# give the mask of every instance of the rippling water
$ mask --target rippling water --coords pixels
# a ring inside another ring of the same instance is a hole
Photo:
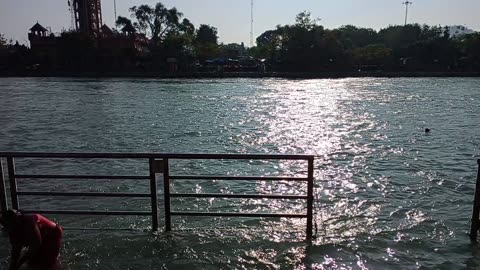
[[[52,217],[66,227],[118,227],[136,229],[132,231],[65,231],[63,264],[71,269],[289,269],[438,269],[480,268],[479,248],[471,245],[467,236],[476,171],[476,160],[480,155],[480,80],[452,78],[381,79],[375,78],[331,80],[262,80],[246,79],[216,80],[54,79],[0,79],[0,151],[97,152],[283,153],[315,154],[315,207],[316,239],[311,246],[304,242],[304,220],[205,218],[174,219],[174,233],[148,233],[149,218],[118,218]],[[176,174],[305,175],[305,165],[298,162],[202,162],[180,161],[171,165]],[[145,164],[136,162],[86,160],[75,164],[69,160],[53,161],[18,160],[18,172],[57,173],[78,172],[148,174]],[[177,210],[242,211],[256,212],[292,210],[298,212],[304,210],[304,204],[289,201],[186,199],[172,202]],[[187,181],[172,184],[175,192],[269,193],[302,194],[303,184],[260,182],[253,183],[201,182]],[[20,198],[21,208],[148,210],[149,200]],[[88,184],[78,181],[25,180],[19,183],[19,188],[36,190],[148,192],[148,183],[128,181],[100,181]],[[1,266],[7,267],[8,242],[4,238],[0,247]],[[430,135],[423,133],[426,127],[433,129]]]

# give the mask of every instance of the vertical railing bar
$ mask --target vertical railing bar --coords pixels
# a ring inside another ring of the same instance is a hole
[[[7,157],[7,162],[8,174],[10,186],[11,198],[12,204],[12,208],[18,210],[19,208],[19,202],[17,192],[17,183],[15,175],[15,169],[14,158],[12,157]]]
[[[2,160],[1,156],[0,159],[0,209],[1,211],[5,211],[9,208],[8,207],[5,182],[4,175]]]
[[[308,158],[308,177],[307,198],[307,223],[306,234],[307,240],[311,240],[312,238],[313,224],[313,205],[314,197],[313,193],[314,187],[314,158],[310,158],[309,160]]]
[[[480,227],[480,174],[480,159],[476,161],[478,165],[476,183],[474,199],[473,210],[471,224],[470,239],[475,242],[477,241],[477,237],[478,231]]]
[[[171,209],[170,188],[170,180],[169,165],[169,161],[166,157],[163,160],[164,180],[163,178],[164,186],[164,201],[165,221],[165,231],[171,231]]]
[[[158,225],[159,227],[158,220],[158,191],[156,175],[154,163],[155,163],[155,158],[151,158],[149,159],[150,181],[150,190],[151,200],[152,222],[152,231],[158,231]]]

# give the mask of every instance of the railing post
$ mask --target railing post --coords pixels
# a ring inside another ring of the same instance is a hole
[[[165,157],[163,161],[164,177],[164,200],[165,220],[165,228],[166,232],[171,231],[171,208],[170,189],[170,185],[169,164],[169,160]]]
[[[480,227],[480,221],[479,217],[480,213],[480,159],[476,161],[478,165],[477,174],[476,185],[474,199],[472,218],[471,223],[470,239],[475,242],[477,241],[477,234]]]
[[[306,234],[307,240],[311,240],[312,238],[313,224],[313,205],[314,197],[313,193],[314,187],[314,158],[310,158],[309,160],[308,158],[308,178],[307,199],[307,223]]]
[[[152,231],[158,231],[158,192],[156,175],[155,166],[155,158],[151,158],[149,159],[150,181],[150,188],[151,200],[152,222]]]
[[[6,189],[4,178],[4,175],[2,162],[2,158],[0,156],[0,210],[3,211],[7,210],[8,206],[7,202]]]
[[[17,192],[17,183],[15,175],[15,168],[14,161],[13,157],[7,157],[8,176],[9,178],[11,196],[12,204],[12,208],[16,210],[20,209],[19,208],[19,202]]]

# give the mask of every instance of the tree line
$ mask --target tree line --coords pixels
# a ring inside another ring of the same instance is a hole
[[[480,33],[458,36],[451,36],[447,27],[412,24],[401,26],[389,26],[378,31],[370,28],[364,28],[348,25],[333,29],[326,29],[306,11],[297,15],[293,24],[278,26],[261,34],[256,40],[256,46],[249,48],[247,52],[249,58],[266,65],[269,71],[300,72],[346,72],[369,71],[480,71]],[[233,54],[228,45],[218,43],[218,30],[213,26],[202,24],[197,29],[191,21],[175,8],[169,8],[161,3],[153,5],[134,6],[129,9],[130,18],[119,16],[116,21],[118,31],[114,29],[115,34],[119,34],[123,31],[147,37],[150,41],[141,53],[133,48],[114,50],[98,49],[95,37],[73,32],[63,32],[54,54],[42,52],[36,53],[21,46],[11,44],[0,34],[0,60],[4,59],[4,66],[0,65],[0,69],[23,69],[35,66],[46,70],[83,71],[130,71],[165,71],[167,67],[166,59],[177,58],[179,70],[187,72],[196,71],[196,67],[206,65],[208,59],[223,58],[236,58],[239,54]],[[244,45],[233,44],[238,48]]]
[[[302,12],[296,16],[295,23],[291,25],[277,26],[276,29],[266,31],[256,39],[257,46],[251,49],[251,54],[258,58],[268,59],[271,69],[282,71],[296,71],[309,72],[378,70],[389,71],[480,71],[480,33],[458,36],[451,36],[447,27],[412,24],[401,26],[389,26],[378,31],[368,28],[360,28],[352,25],[348,25],[331,30],[319,25],[317,20],[312,19],[310,12]]]

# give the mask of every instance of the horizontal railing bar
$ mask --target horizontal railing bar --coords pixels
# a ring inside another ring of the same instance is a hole
[[[31,191],[33,192],[17,192],[17,195],[32,196],[52,196],[75,197],[113,197],[144,198],[150,198],[152,194],[140,193],[105,193],[99,192],[101,193],[95,192],[35,192]]]
[[[113,216],[117,215],[119,216],[123,215],[136,216],[150,216],[152,212],[148,211],[99,211],[77,210],[22,210],[23,213],[29,213],[48,214],[71,215],[102,215]]]
[[[251,176],[204,176],[198,175],[194,176],[184,175],[179,175],[177,176],[170,176],[171,181],[172,180],[226,180],[231,181],[229,180],[238,181],[308,181],[308,177],[273,177]]]
[[[63,227],[62,225],[62,229],[64,230],[71,231],[141,231],[141,229],[129,228],[91,228],[73,227]]]
[[[279,154],[188,154],[166,153],[56,153],[34,152],[0,152],[0,157],[32,158],[86,158],[93,159],[97,158],[122,159],[141,159],[156,158],[160,159],[164,158],[173,159],[243,159],[266,160],[270,159],[281,160],[307,160],[314,159],[314,155],[301,155]]]
[[[302,199],[306,200],[308,196],[304,195],[271,195],[249,194],[219,194],[199,193],[175,193],[169,195],[173,198],[240,198],[263,199]]]
[[[17,180],[18,179],[71,179],[95,179],[102,180],[100,179],[111,180],[123,180],[121,179],[128,180],[141,180],[150,179],[150,177],[148,176],[116,176],[94,175],[26,175],[22,174],[20,175],[16,175]]]
[[[171,215],[178,216],[206,216],[227,217],[275,217],[296,218],[305,218],[308,216],[305,214],[285,214],[263,213],[244,213],[222,212],[180,212],[176,211],[178,212],[171,212]]]

